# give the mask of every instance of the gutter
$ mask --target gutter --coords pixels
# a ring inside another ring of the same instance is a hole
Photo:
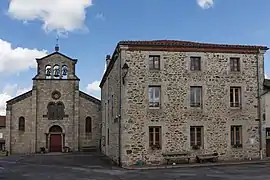
[[[262,146],[262,126],[261,111],[261,103],[260,88],[260,79],[259,64],[259,52],[257,55],[257,89],[258,87],[257,91],[258,103],[257,110],[258,114],[259,126],[258,131],[259,129],[259,133],[260,149],[260,159],[263,159]]]
[[[119,74],[120,87],[119,90],[119,107],[118,124],[119,131],[118,134],[119,132],[118,139],[119,137],[118,142],[119,143],[118,146],[119,150],[118,148],[119,155],[118,159],[119,163],[119,166],[122,167],[121,150],[122,150],[121,147],[121,127],[122,115],[121,117],[122,113],[122,85],[122,66],[121,59],[122,61],[121,56],[121,50],[119,49],[120,50],[119,55],[118,53],[120,63],[119,64],[120,73]]]

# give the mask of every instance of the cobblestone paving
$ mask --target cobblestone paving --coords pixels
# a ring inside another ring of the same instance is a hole
[[[110,164],[110,162],[103,157],[96,154],[91,154],[87,155],[43,155],[23,157],[14,157],[0,158],[0,180],[64,180],[131,180],[198,180],[196,179],[203,180],[266,180],[270,179],[270,163],[251,165],[242,165],[226,166],[210,167],[169,169],[147,170],[127,170],[121,169]]]

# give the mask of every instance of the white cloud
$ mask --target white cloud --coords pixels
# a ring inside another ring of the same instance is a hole
[[[100,99],[101,94],[99,93],[101,93],[99,85],[100,83],[100,81],[96,81],[98,80],[91,82],[93,83],[88,84],[86,88],[86,92],[99,99]]]
[[[266,73],[265,74],[265,79],[270,79],[269,75]]]
[[[59,34],[69,32],[76,30],[83,29],[87,29],[84,23],[86,16],[86,9],[92,5],[92,0],[10,0],[8,12],[9,16],[16,19],[23,21],[23,22],[28,21],[32,21],[37,20],[43,22],[43,28],[46,32],[56,30]]]
[[[0,115],[6,115],[6,101],[7,101],[11,99],[28,91],[31,90],[32,87],[31,86],[24,88],[19,88],[17,84],[11,85],[9,85],[9,84],[5,86],[0,94]]]
[[[213,7],[214,3],[214,0],[197,0],[197,4],[202,8],[204,9],[208,9],[212,7]]]
[[[20,47],[12,48],[11,43],[8,42],[1,39],[0,40],[0,73],[17,73],[21,71],[26,70],[30,68],[36,68],[36,62],[35,58],[39,58],[46,55],[47,51],[44,50],[40,51],[36,49],[32,49],[24,48]]]

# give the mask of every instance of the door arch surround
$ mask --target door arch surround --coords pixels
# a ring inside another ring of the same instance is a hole
[[[48,137],[49,145],[49,152],[62,152],[62,149],[64,145],[64,137],[63,128],[62,130],[61,126],[57,125],[52,125],[49,129]]]

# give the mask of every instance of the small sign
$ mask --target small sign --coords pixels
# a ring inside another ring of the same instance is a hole
[[[0,133],[0,139],[4,138],[3,137],[3,133]]]

